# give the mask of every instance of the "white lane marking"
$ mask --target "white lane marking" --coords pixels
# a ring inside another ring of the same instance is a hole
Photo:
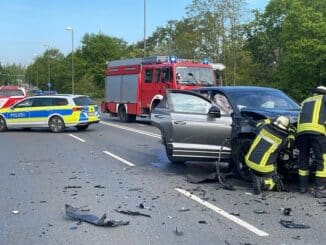
[[[85,140],[80,138],[72,134],[67,134],[70,136],[84,143],[87,141]]]
[[[114,154],[107,151],[103,151],[103,153],[104,153],[124,163],[128,165],[133,167],[134,166],[136,165],[132,163],[124,159],[123,159],[120,157]]]
[[[102,121],[100,123],[104,125],[110,126],[113,127],[122,129],[132,132],[141,134],[149,136],[156,138],[161,138],[161,135],[147,132],[145,131],[139,130],[132,128],[127,127],[114,124]]]
[[[203,200],[196,196],[192,194],[191,193],[179,188],[175,188],[175,190],[199,203],[216,212],[226,218],[234,222],[252,232],[259,236],[269,236],[269,234],[265,232],[238,218],[233,215],[232,215],[218,207],[208,202]]]

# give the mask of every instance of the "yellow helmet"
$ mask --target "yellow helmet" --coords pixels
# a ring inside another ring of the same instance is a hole
[[[280,116],[276,118],[273,122],[274,125],[281,129],[286,130],[287,130],[289,125],[290,121],[289,117],[285,116]]]

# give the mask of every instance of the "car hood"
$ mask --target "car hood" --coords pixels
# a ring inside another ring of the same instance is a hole
[[[246,108],[241,110],[241,113],[250,114],[254,114],[259,115],[263,117],[273,119],[281,115],[287,116],[290,118],[290,122],[293,123],[297,121],[298,116],[300,112],[300,110],[282,110],[276,109],[278,110],[272,109],[259,109],[255,108],[251,109],[250,108]]]

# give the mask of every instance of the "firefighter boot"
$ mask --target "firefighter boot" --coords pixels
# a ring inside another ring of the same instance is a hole
[[[302,194],[307,192],[308,183],[309,181],[309,177],[307,176],[299,176],[299,192],[302,193]]]
[[[311,191],[313,196],[317,198],[326,198],[326,183],[325,178],[317,177],[316,176],[315,183],[315,184]]]
[[[257,176],[252,172],[250,172],[252,183],[254,194],[259,195],[261,193],[262,179],[262,178]]]

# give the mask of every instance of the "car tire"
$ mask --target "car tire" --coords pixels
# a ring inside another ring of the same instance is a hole
[[[3,132],[7,130],[7,127],[5,119],[1,116],[0,117],[0,132]]]
[[[79,125],[75,127],[78,129],[76,130],[83,131],[87,129],[89,125]]]
[[[233,155],[234,153],[234,161],[236,168],[237,173],[239,176],[241,178],[246,181],[250,182],[251,180],[250,176],[249,169],[245,163],[245,156],[249,150],[250,147],[252,142],[252,139],[244,138],[243,139],[239,139],[234,147],[235,149]]]
[[[127,114],[125,106],[121,105],[118,110],[118,116],[120,120],[120,121],[125,122],[134,122],[136,119],[136,115]]]
[[[64,131],[65,129],[65,125],[63,119],[58,116],[54,116],[52,117],[51,117],[48,124],[51,131],[55,133],[59,133]]]

